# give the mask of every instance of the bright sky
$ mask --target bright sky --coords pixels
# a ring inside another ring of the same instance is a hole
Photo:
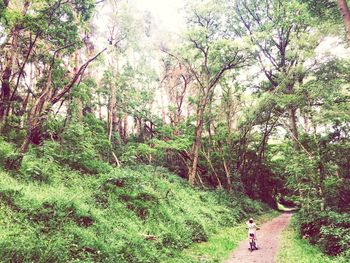
[[[185,4],[185,0],[132,0],[138,8],[142,11],[147,11],[151,12],[156,19],[160,23],[159,27],[168,31],[177,32],[181,31],[183,27],[184,23],[183,16],[181,15],[181,11]]]

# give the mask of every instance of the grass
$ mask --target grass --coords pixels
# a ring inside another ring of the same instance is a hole
[[[237,226],[233,227],[228,227],[220,230],[220,231],[209,238],[208,242],[193,245],[188,249],[184,250],[182,253],[192,258],[193,262],[204,262],[202,263],[221,262],[228,258],[229,254],[237,247],[240,241],[244,240],[247,236],[246,223],[242,223]],[[280,213],[274,211],[258,217],[257,221],[261,224],[272,219]],[[174,263],[178,261],[175,260]]]
[[[341,256],[335,257],[331,257],[324,254],[316,247],[308,243],[308,241],[300,238],[295,230],[291,224],[287,229],[282,232],[281,241],[281,245],[280,250],[276,258],[276,263],[342,263],[349,262],[349,259],[344,259],[346,258]]]
[[[20,173],[12,174],[0,170],[0,262],[105,262],[134,263],[181,262],[199,262],[192,255],[197,252],[208,251],[202,255],[218,260],[225,257],[234,246],[236,241],[242,238],[245,232],[237,225],[252,214],[262,214],[268,209],[260,203],[239,195],[229,195],[223,191],[206,191],[189,187],[187,182],[163,169],[149,166],[139,166],[114,169],[103,174],[89,175],[67,169],[49,162],[27,159],[27,166]],[[191,247],[186,253],[181,251]],[[198,247],[192,245],[203,243]]]

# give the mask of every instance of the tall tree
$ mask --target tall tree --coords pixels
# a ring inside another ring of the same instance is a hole
[[[27,134],[21,148],[24,153],[27,149],[30,142],[36,143],[40,142],[42,124],[55,104],[64,100],[75,84],[80,82],[86,68],[100,53],[89,58],[77,68],[73,69],[68,61],[70,56],[82,45],[83,36],[81,34],[81,29],[90,18],[95,5],[93,1],[48,1],[21,1],[17,4],[10,1],[3,12],[6,19],[1,18],[1,22],[6,28],[4,41],[1,45],[6,47],[1,57],[4,67],[1,68],[1,86],[0,125],[4,128],[10,127],[8,115],[12,112],[20,113],[16,117],[26,121]],[[22,109],[18,110],[22,105]]]
[[[199,160],[199,152],[201,147],[204,122],[205,112],[217,86],[227,71],[235,69],[237,70],[243,66],[247,59],[245,51],[246,47],[242,43],[243,40],[239,38],[235,39],[234,36],[229,37],[224,26],[223,20],[225,13],[225,8],[221,5],[220,1],[206,1],[204,4],[191,6],[188,22],[190,29],[186,36],[186,42],[184,48],[182,48],[179,55],[175,55],[188,70],[195,80],[196,96],[195,100],[196,108],[195,117],[196,115],[196,121],[194,129],[194,136],[191,153],[191,162],[189,166],[188,177],[190,185],[194,185],[197,172],[197,168]]]
[[[289,128],[295,149],[300,149],[299,140],[297,114],[298,107],[295,98],[295,92],[296,86],[302,83],[308,69],[305,65],[306,61],[314,56],[314,50],[318,44],[317,37],[317,31],[312,27],[313,23],[313,19],[310,15],[305,4],[301,4],[297,0],[289,1],[284,0],[280,1],[246,0],[235,1],[234,8],[239,21],[232,20],[242,25],[241,34],[246,34],[250,37],[252,44],[256,46],[256,51],[254,55],[260,66],[262,72],[266,77],[268,82],[261,86],[261,90],[269,93],[277,98],[283,96],[285,102],[284,106],[287,112],[289,121]]]

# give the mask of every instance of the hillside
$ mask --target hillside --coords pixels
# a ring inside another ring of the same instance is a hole
[[[263,206],[242,196],[229,196],[223,191],[206,191],[190,188],[186,182],[163,169],[146,166],[137,166],[130,168],[112,169],[109,173],[90,176],[56,166],[49,183],[39,182],[33,178],[29,179],[31,172],[19,174],[11,174],[0,171],[0,259],[4,262],[166,262],[168,258],[182,257],[181,262],[191,262],[180,255],[180,251],[195,242],[207,241],[208,237],[224,226],[233,226],[248,216],[263,212]]]

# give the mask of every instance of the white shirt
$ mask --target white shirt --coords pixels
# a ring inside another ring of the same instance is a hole
[[[248,233],[250,234],[253,233],[251,234],[256,234],[256,231],[257,227],[255,223],[254,222],[252,223],[247,222]]]

